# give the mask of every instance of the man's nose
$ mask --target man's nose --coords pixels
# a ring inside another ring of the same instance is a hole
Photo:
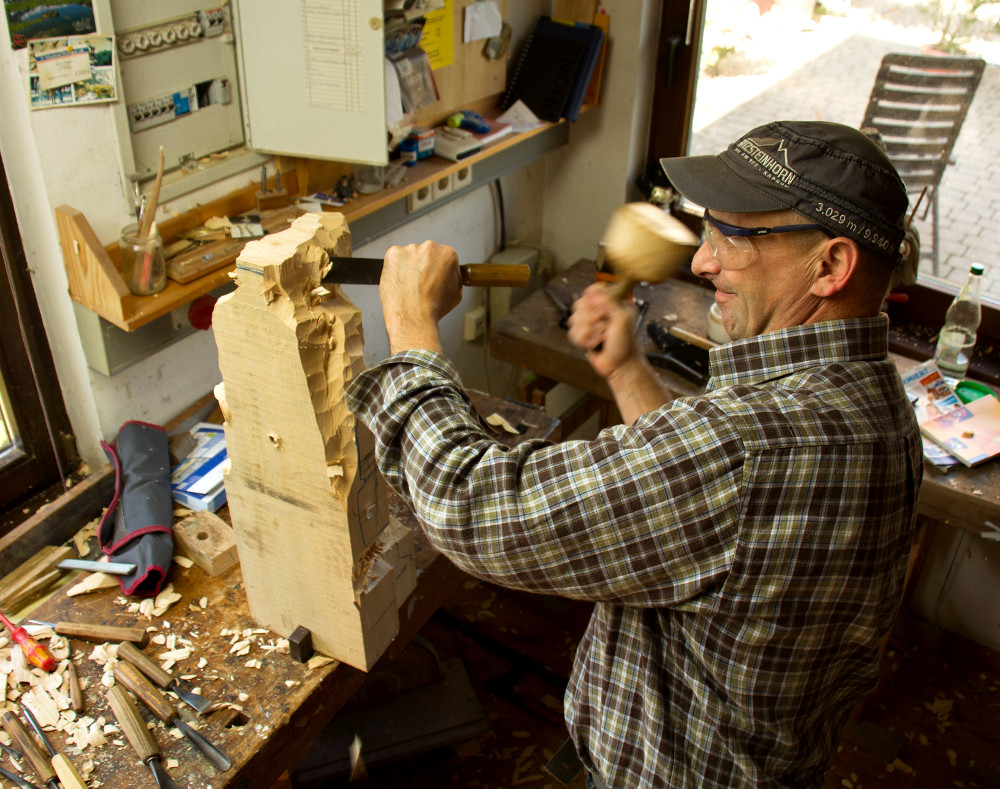
[[[691,268],[693,273],[697,276],[704,278],[710,278],[720,272],[721,268],[715,258],[707,241],[702,243],[696,252],[692,260]]]

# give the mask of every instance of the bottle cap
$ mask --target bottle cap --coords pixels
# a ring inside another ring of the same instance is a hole
[[[970,273],[978,275],[983,275],[985,270],[982,264],[975,263],[971,265]]]

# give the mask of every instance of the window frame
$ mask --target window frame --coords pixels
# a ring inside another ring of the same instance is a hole
[[[0,464],[0,513],[65,476],[79,461],[51,355],[29,274],[3,161],[0,156],[0,372],[6,385],[13,419],[17,425],[19,445],[5,452]]]
[[[694,107],[700,50],[707,0],[690,0],[690,4],[664,3],[660,29],[647,154],[647,172],[657,172],[659,158],[686,155]],[[898,354],[921,360],[932,356],[937,333],[947,308],[961,286],[923,277],[915,285],[895,288],[902,300],[888,302],[887,308],[890,319],[890,349]],[[976,354],[968,376],[1000,387],[1000,305],[983,294],[982,315]],[[700,216],[678,215],[696,232],[700,232]],[[694,275],[688,273],[686,277],[695,280]]]

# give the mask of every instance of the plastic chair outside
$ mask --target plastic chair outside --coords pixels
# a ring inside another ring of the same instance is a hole
[[[974,58],[890,53],[884,56],[872,90],[862,127],[875,127],[880,133],[888,155],[898,170],[910,194],[918,194],[926,187],[928,200],[924,208],[923,218],[932,210],[933,243],[932,250],[933,273],[938,275],[939,235],[939,186],[947,165],[954,162],[952,152],[982,76],[985,60]]]

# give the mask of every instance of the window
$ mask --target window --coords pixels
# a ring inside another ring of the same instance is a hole
[[[691,7],[666,3],[661,26],[659,77],[655,91],[649,154],[651,164],[663,156],[717,153],[750,128],[775,119],[821,119],[860,127],[883,55],[890,52],[921,53],[921,44],[933,44],[928,12],[917,6],[886,6],[871,0],[786,0],[693,0]],[[1000,365],[995,360],[1000,334],[1000,235],[990,201],[974,197],[993,193],[991,186],[1000,176],[1000,165],[981,153],[1000,148],[1000,127],[996,122],[1000,92],[1000,65],[988,62],[939,188],[938,216],[939,226],[937,275],[929,254],[934,244],[932,201],[924,200],[912,216],[924,251],[917,284],[904,289],[888,307],[893,330],[894,349],[922,359],[931,354],[938,327],[951,298],[965,280],[972,262],[986,266],[983,288],[984,314],[972,375],[1000,385]],[[1000,43],[995,21],[983,18],[963,44],[971,57],[979,43]]]
[[[26,498],[39,489],[65,476],[67,465],[76,461],[71,434],[30,282],[3,164],[0,159],[0,511]]]

